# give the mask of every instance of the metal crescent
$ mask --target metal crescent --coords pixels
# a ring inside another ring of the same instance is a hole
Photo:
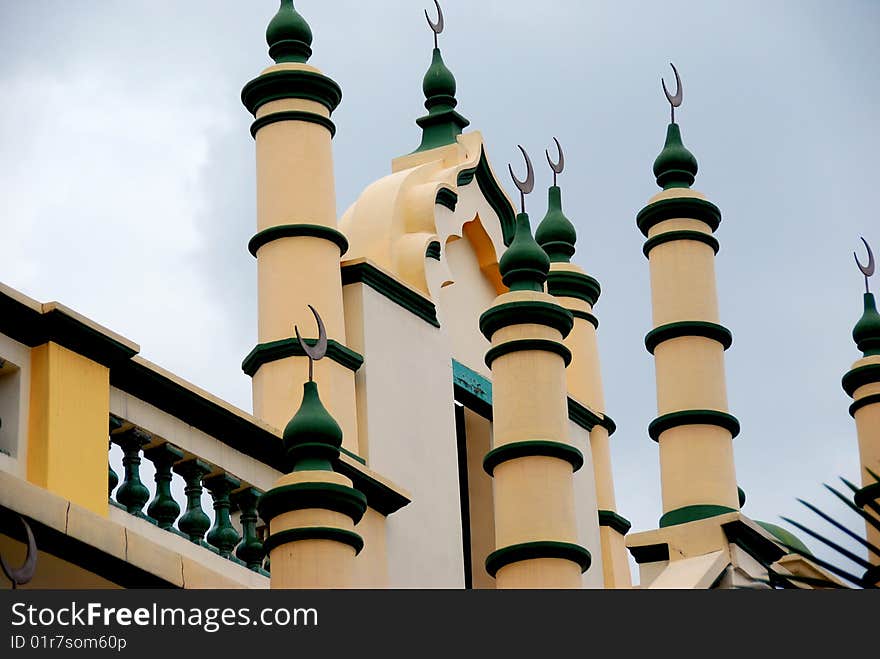
[[[554,163],[550,155],[549,150],[545,150],[547,160],[552,170],[558,175],[563,172],[565,165],[564,153],[558,139],[554,137],[553,139],[556,145],[559,155],[558,162]]]
[[[534,175],[534,169],[529,156],[525,149],[521,145],[517,145],[524,157],[527,168],[527,175],[525,181],[520,181],[516,176],[511,165],[508,166],[511,175],[517,187],[524,195],[532,192],[534,188],[534,184],[535,180]]]
[[[0,555],[0,566],[5,574],[15,586],[25,585],[32,580],[35,573],[37,561],[37,549],[35,539],[31,528],[23,518],[19,517],[25,529],[27,536],[27,555],[24,563],[20,568],[14,569],[10,567],[4,558]]]
[[[865,277],[870,277],[874,275],[876,267],[875,257],[871,248],[867,241],[862,236],[861,239],[867,249],[868,257],[868,264],[865,266],[862,265],[857,254],[854,251],[854,257],[858,267]]]
[[[295,331],[297,339],[306,355],[314,361],[318,361],[326,355],[328,344],[327,334],[323,322],[318,313],[312,305],[308,305],[316,319],[318,327],[318,338],[317,343],[313,346],[309,346],[302,338],[297,327],[295,325]]]
[[[445,24],[443,12],[438,0],[434,0],[438,13],[438,19],[436,23],[432,22],[427,10],[425,10],[425,15],[429,25],[436,35],[440,35],[444,30]]]
[[[683,89],[680,76],[674,64],[670,63],[675,75],[676,85],[676,93],[673,97],[668,90],[664,78],[661,78],[662,86],[665,94],[670,104],[674,107],[680,107],[683,100]]]

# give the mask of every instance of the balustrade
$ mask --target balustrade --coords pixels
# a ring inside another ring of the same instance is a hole
[[[108,495],[115,504],[129,513],[154,524],[164,530],[186,538],[192,542],[225,558],[262,574],[267,574],[268,560],[264,569],[265,552],[259,535],[257,505],[262,491],[221,468],[113,415],[109,415],[109,447],[116,443],[122,450],[123,481],[119,483],[119,477],[108,459]],[[142,480],[141,469],[143,457],[155,468],[153,493]],[[182,516],[179,484],[175,487],[175,474],[184,480],[183,492],[186,501]],[[212,510],[203,509],[202,496],[206,489],[213,502]],[[233,515],[239,513],[241,532],[235,527]],[[142,511],[149,500],[146,514]]]
[[[124,480],[116,492],[116,501],[121,505],[131,514],[138,516],[143,516],[142,509],[149,499],[150,495],[149,489],[142,483],[140,476],[141,448],[152,440],[150,435],[136,428],[132,428],[113,435],[111,440],[118,445],[123,451]]]

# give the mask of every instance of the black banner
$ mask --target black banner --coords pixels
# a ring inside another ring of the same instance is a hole
[[[188,656],[192,651],[202,656],[231,656],[235,653],[294,656],[306,650],[328,658],[364,652],[371,657],[394,656],[419,657],[450,653],[454,657],[543,656],[554,651],[621,653],[626,656],[643,651],[664,656],[727,656],[724,646],[737,653],[752,645],[762,654],[772,648],[790,653],[796,647],[815,651],[824,645],[852,650],[868,640],[877,611],[875,596],[861,592],[740,591],[736,592],[536,591],[186,591],[15,591],[0,593],[2,627],[0,658],[77,655],[91,656]]]

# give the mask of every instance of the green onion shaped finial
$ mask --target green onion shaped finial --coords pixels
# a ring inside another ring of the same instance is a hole
[[[575,245],[577,238],[576,229],[569,219],[565,215],[562,209],[561,190],[557,184],[557,177],[564,169],[564,155],[558,140],[554,138],[559,154],[558,164],[553,162],[547,150],[547,159],[554,174],[554,183],[549,189],[548,211],[538,227],[535,236],[536,240],[548,255],[552,263],[568,263],[575,252]]]
[[[516,231],[512,242],[500,260],[499,266],[504,284],[514,291],[543,291],[543,286],[549,272],[550,260],[547,254],[538,244],[532,236],[528,213],[521,212],[516,216]]]
[[[306,63],[312,54],[311,46],[313,38],[312,32],[307,22],[296,10],[293,4],[293,0],[281,0],[280,8],[269,24],[266,33],[266,39],[269,46],[269,54],[276,63]]]
[[[654,162],[653,171],[658,185],[664,189],[677,188],[688,188],[694,183],[698,168],[698,163],[695,157],[683,144],[679,125],[675,122],[668,125],[665,146]]]
[[[283,443],[294,471],[317,470],[332,471],[331,461],[338,457],[343,435],[341,428],[324,406],[319,395],[317,382],[310,381],[303,384],[303,398],[299,409],[284,429],[283,436]]]
[[[438,12],[438,19],[436,23],[432,21],[426,11],[426,17],[434,35],[434,47],[431,63],[423,79],[423,92],[426,99],[425,104],[428,114],[416,120],[416,124],[423,129],[422,141],[416,152],[424,151],[455,143],[457,138],[471,122],[454,110],[458,104],[456,97],[457,84],[454,75],[445,63],[438,45],[437,37],[444,30],[445,22],[439,3],[435,1]]]
[[[689,188],[694,182],[698,169],[697,158],[683,145],[680,128],[675,119],[675,109],[681,106],[683,99],[683,88],[680,75],[676,67],[671,64],[676,80],[676,91],[674,95],[669,92],[664,79],[661,78],[663,91],[671,107],[671,119],[667,132],[666,142],[662,151],[655,161],[653,169],[658,185],[664,189],[677,188]]]
[[[861,238],[866,248],[868,256],[867,265],[863,265],[859,260],[858,255],[854,253],[854,257],[859,268],[865,279],[864,310],[863,314],[853,330],[853,337],[857,345],[858,349],[862,351],[865,357],[880,355],[880,317],[878,313],[874,296],[870,291],[869,278],[875,274],[876,264],[872,248],[865,239]]]

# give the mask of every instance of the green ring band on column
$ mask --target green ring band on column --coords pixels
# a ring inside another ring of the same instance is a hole
[[[330,540],[351,546],[355,551],[356,555],[360,553],[364,546],[363,538],[359,534],[348,530],[330,527],[303,527],[299,528],[286,530],[270,535],[263,543],[264,551],[268,554],[274,549],[282,545],[303,540]]]
[[[860,398],[850,405],[849,410],[850,414],[853,418],[858,410],[871,404],[880,403],[880,393],[876,393]]]
[[[547,292],[553,296],[579,299],[588,303],[591,307],[595,306],[601,294],[601,286],[596,279],[583,273],[564,270],[551,270],[547,277]]]
[[[860,508],[864,508],[869,503],[880,501],[880,482],[874,482],[858,490],[854,495],[854,504]]]
[[[717,206],[705,200],[691,197],[678,197],[680,198],[663,199],[648,205],[637,214],[637,226],[647,239],[651,228],[664,221],[672,219],[692,219],[701,221],[708,225],[712,232],[716,231],[721,221],[721,211]]]
[[[734,439],[740,432],[740,425],[738,420],[730,414],[716,410],[684,410],[662,415],[650,423],[648,430],[649,436],[655,441],[659,441],[661,434],[667,430],[686,425],[714,425],[729,431]]]
[[[579,565],[582,573],[587,571],[591,563],[591,555],[587,549],[576,544],[556,541],[535,541],[511,545],[494,551],[487,558],[485,564],[488,574],[494,578],[500,569],[510,564],[531,559],[550,558],[569,560]]]
[[[521,351],[538,350],[554,353],[562,357],[565,363],[566,367],[571,363],[572,357],[570,350],[561,343],[546,339],[518,339],[505,342],[488,350],[485,357],[485,364],[491,369],[492,363],[497,359],[508,354]]]
[[[852,370],[845,374],[842,380],[842,385],[845,391],[849,396],[853,396],[856,390],[864,385],[873,383],[880,382],[880,364],[868,364]]]
[[[682,240],[689,240],[703,243],[711,247],[717,256],[720,249],[719,241],[713,236],[699,231],[687,230],[672,231],[665,232],[648,239],[644,244],[643,249],[644,256],[648,257],[653,248],[666,243]]]
[[[630,522],[615,512],[608,510],[598,510],[598,516],[599,526],[608,527],[622,535],[626,535],[628,533],[632,526]]]
[[[309,237],[322,238],[336,244],[340,250],[340,257],[348,251],[349,245],[347,239],[342,233],[333,228],[321,225],[307,224],[290,224],[271,227],[261,231],[251,238],[248,244],[248,249],[255,258],[259,249],[269,243],[283,238],[298,237]]]
[[[324,106],[332,113],[342,101],[342,91],[337,83],[325,75],[315,72],[298,69],[284,69],[263,74],[247,83],[242,91],[241,100],[250,113],[254,115],[265,104],[273,101],[289,99],[299,99],[317,102]]]
[[[672,339],[688,336],[693,336],[711,339],[721,344],[725,350],[729,349],[733,341],[732,333],[726,328],[716,323],[704,321],[682,321],[663,325],[652,330],[645,336],[645,345],[649,353],[654,354],[654,350],[659,344]]]
[[[598,318],[594,315],[590,313],[580,310],[572,309],[568,309],[574,318],[582,319],[588,322],[593,325],[597,331],[599,327],[599,322]]]
[[[598,425],[599,425],[607,430],[609,438],[614,435],[617,429],[616,422],[608,415],[603,413],[603,417]]]
[[[276,123],[286,121],[298,121],[312,123],[325,127],[330,133],[331,137],[334,137],[336,133],[336,126],[332,120],[319,114],[305,111],[282,111],[271,113],[257,119],[252,124],[250,130],[252,137],[256,138],[257,132],[264,127]]]
[[[659,519],[659,527],[663,528],[683,524],[690,522],[713,517],[736,511],[736,510],[725,506],[705,504],[706,505],[691,505],[667,512]]]
[[[481,315],[479,321],[479,327],[482,334],[491,341],[492,335],[499,330],[510,326],[522,324],[533,324],[544,325],[558,330],[564,339],[572,330],[574,321],[572,313],[558,304],[533,300],[520,301],[501,304],[490,308]]]
[[[258,506],[259,514],[264,521],[268,522],[282,514],[296,510],[313,509],[327,510],[347,515],[356,525],[367,511],[367,501],[365,495],[354,488],[334,483],[318,482],[307,482],[285,485],[271,489],[261,496]]]
[[[298,340],[290,338],[257,345],[242,362],[242,370],[249,376],[253,377],[262,365],[290,357],[302,357],[306,356]],[[362,366],[364,359],[361,355],[334,340],[329,339],[326,358],[354,372]],[[303,339],[307,345],[313,346],[317,343],[317,339]]]
[[[519,458],[536,456],[557,458],[567,462],[572,466],[572,471],[576,472],[583,466],[584,457],[581,451],[573,446],[562,442],[549,440],[525,440],[502,445],[490,451],[483,460],[483,468],[489,476],[494,476],[494,471],[497,466],[505,462]]]

